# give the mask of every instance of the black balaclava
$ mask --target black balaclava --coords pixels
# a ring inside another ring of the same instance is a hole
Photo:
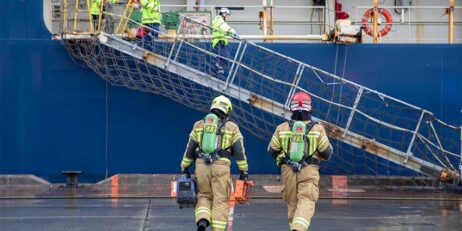
[[[297,121],[307,121],[311,120],[311,113],[307,111],[301,110],[297,110],[292,113],[291,119]]]
[[[226,118],[228,116],[224,114],[221,110],[215,108],[211,110],[212,113],[218,116],[219,119],[222,120]]]

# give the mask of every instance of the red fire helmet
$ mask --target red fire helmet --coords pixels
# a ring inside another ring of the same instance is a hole
[[[298,110],[311,112],[312,108],[312,100],[310,96],[307,93],[303,92],[296,92],[292,97],[290,101],[290,111],[293,112]]]

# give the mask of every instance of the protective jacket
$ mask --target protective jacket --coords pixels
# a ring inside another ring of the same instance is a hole
[[[268,152],[277,160],[277,164],[281,169],[281,177],[283,184],[282,197],[288,208],[288,218],[290,230],[306,231],[309,229],[310,223],[315,211],[315,205],[319,195],[319,189],[318,185],[319,179],[319,160],[322,159],[326,160],[330,159],[333,151],[323,126],[319,124],[311,124],[311,121],[304,121],[308,128],[305,141],[308,145],[305,146],[303,162],[306,160],[302,166],[298,165],[299,168],[294,168],[293,162],[287,161],[289,157],[288,154],[290,152],[292,131],[291,126],[291,122],[286,122],[278,126],[275,131],[268,147]]]
[[[243,142],[243,137],[239,130],[238,126],[232,121],[219,121],[216,132],[221,137],[216,139],[217,150],[212,153],[219,156],[210,163],[198,156],[203,154],[201,142],[206,139],[204,133],[209,133],[209,130],[204,130],[204,119],[196,122],[189,136],[189,140],[181,164],[182,169],[188,168],[194,160],[196,168],[195,175],[198,190],[196,207],[194,212],[196,223],[202,220],[207,220],[210,224],[213,231],[222,231],[226,230],[229,213],[229,198],[232,186],[230,171],[230,157],[235,156],[238,167],[242,171],[247,171],[248,167]]]
[[[141,0],[141,10],[142,18],[141,16],[142,24],[149,24],[156,23],[161,24],[161,20],[162,16],[161,11],[160,4],[159,0]]]
[[[101,12],[101,5],[103,4],[103,0],[91,0],[91,6],[90,13],[93,15],[99,15]]]
[[[212,37],[213,35],[212,47],[215,47],[220,41],[224,43],[224,45],[227,45],[228,43],[227,35],[233,35],[237,32],[227,24],[223,16],[221,15],[216,16],[216,17],[213,22],[213,32]]]
[[[243,137],[240,132],[239,127],[235,123],[231,121],[227,121],[221,128],[221,145],[222,155],[219,159],[229,163],[230,165],[231,162],[229,157],[234,156],[236,160],[239,169],[243,171],[248,171],[248,166],[245,151],[243,144]],[[181,163],[181,167],[185,168],[189,167],[192,163],[192,161],[196,159],[201,152],[200,147],[204,126],[204,121],[200,120],[195,123],[193,128],[189,136],[189,139],[186,150],[183,156],[183,159]]]
[[[332,152],[332,147],[326,134],[324,127],[321,125],[316,123],[311,129],[308,133],[306,138],[309,142],[309,146],[305,146],[305,151],[306,157],[311,157],[319,159],[329,159]],[[276,160],[277,165],[280,166],[282,162],[289,152],[290,142],[290,138],[292,133],[289,121],[279,125],[273,135],[270,143],[268,147],[268,151]],[[309,120],[304,123],[308,124]]]

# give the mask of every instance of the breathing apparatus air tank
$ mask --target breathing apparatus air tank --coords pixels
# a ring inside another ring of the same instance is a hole
[[[305,145],[304,137],[306,132],[306,126],[304,122],[300,121],[297,121],[293,124],[292,129],[292,133],[290,137],[290,144],[289,157],[291,161],[296,162],[300,162],[303,158],[304,157]]]

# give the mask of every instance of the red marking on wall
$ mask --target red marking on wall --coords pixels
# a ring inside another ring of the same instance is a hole
[[[113,206],[116,207],[118,206],[119,188],[119,182],[118,175],[116,175],[111,178],[111,201]]]
[[[332,198],[335,198],[332,200],[332,204],[336,205],[340,205],[347,204],[347,200],[341,199],[334,199],[337,198],[345,198],[345,192],[348,187],[348,183],[347,178],[346,176],[332,176]]]

